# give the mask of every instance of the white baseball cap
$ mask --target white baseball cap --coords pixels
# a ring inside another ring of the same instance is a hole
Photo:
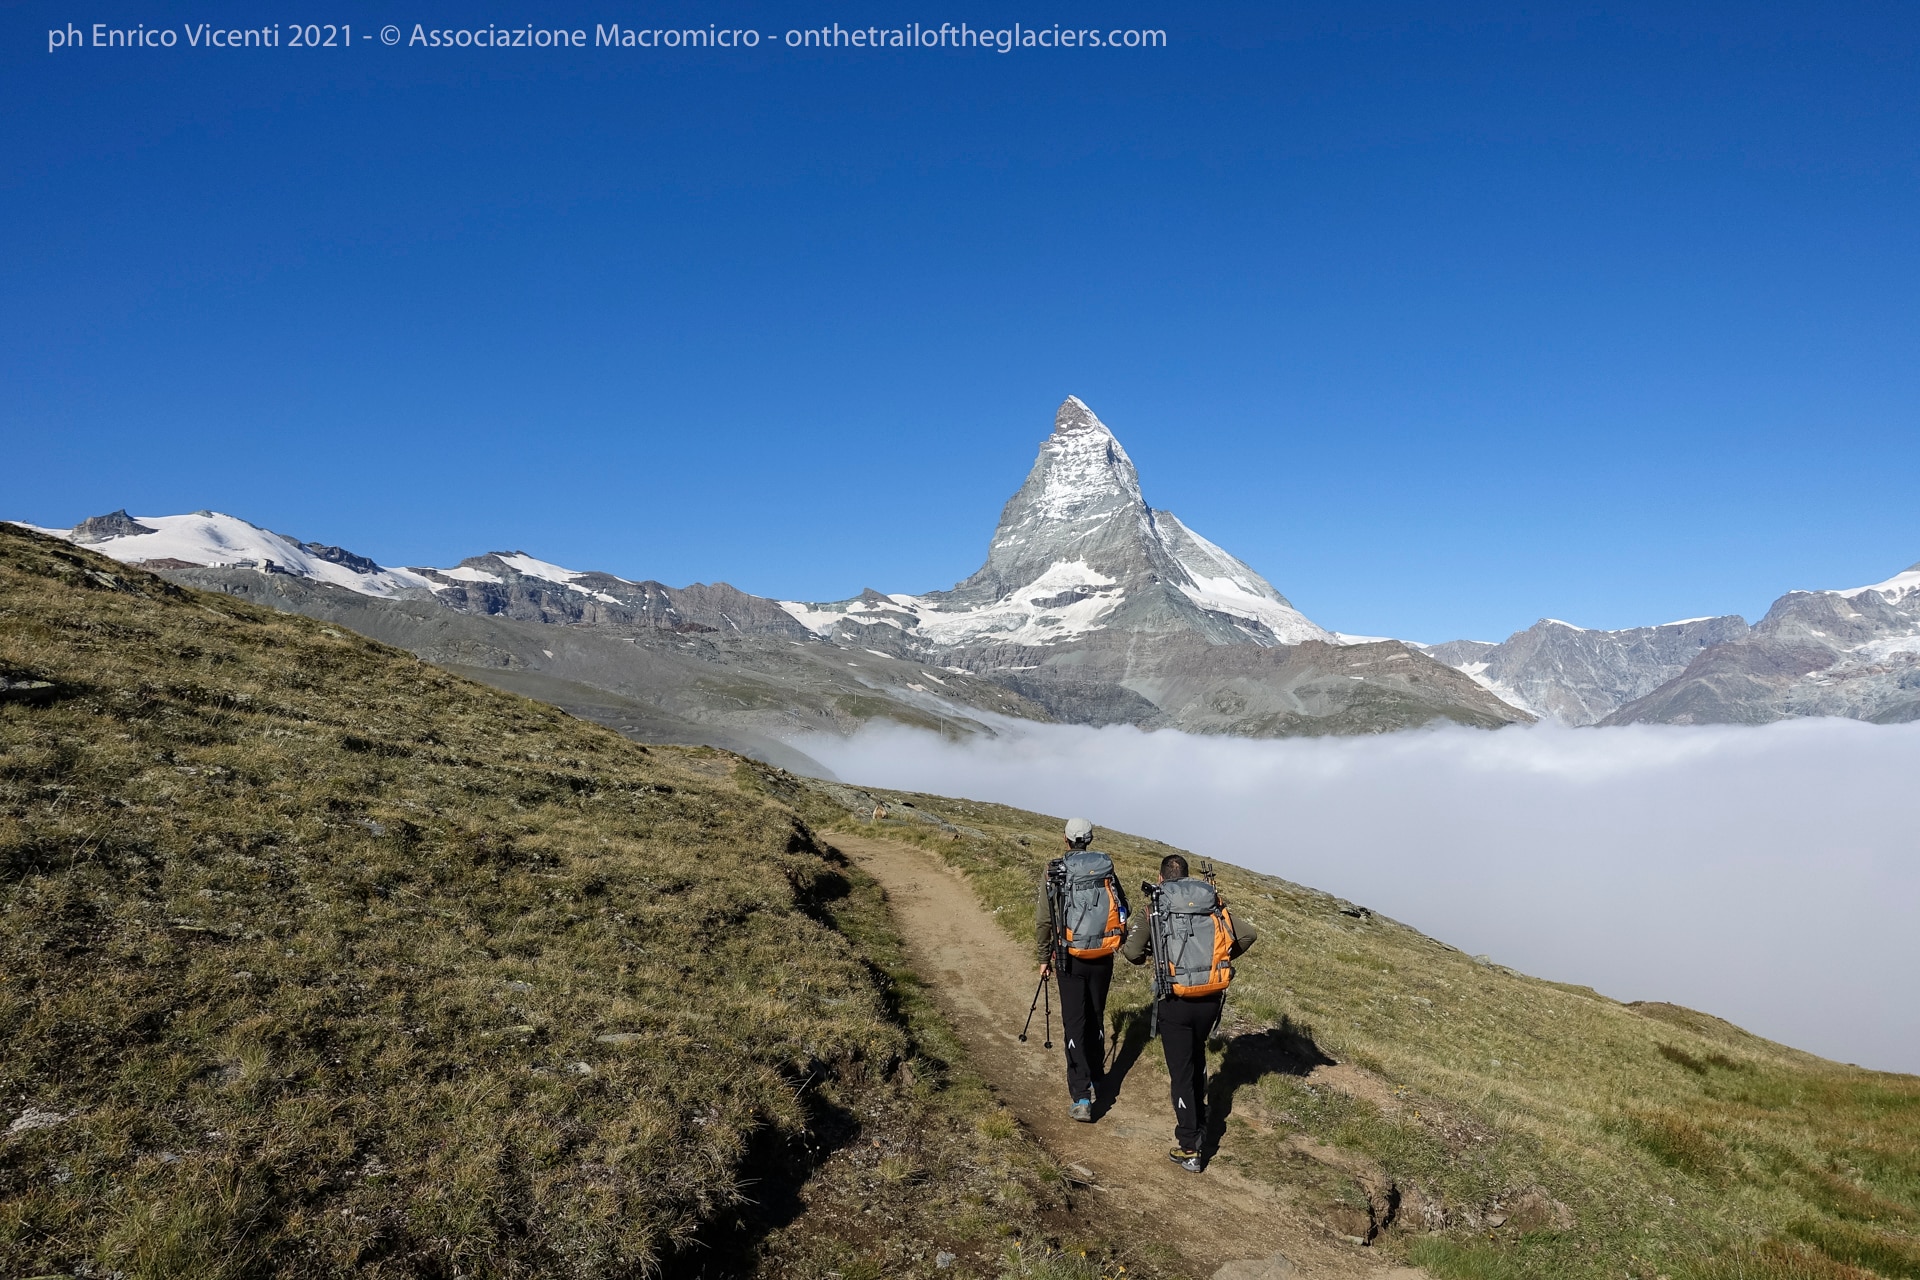
[[[1064,830],[1065,837],[1069,840],[1077,841],[1091,836],[1094,829],[1093,824],[1087,819],[1080,817],[1075,817],[1067,820]]]

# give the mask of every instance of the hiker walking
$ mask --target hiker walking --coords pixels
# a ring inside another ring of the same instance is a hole
[[[1058,982],[1071,1117],[1091,1124],[1105,1063],[1105,1009],[1113,972],[1113,959],[1125,934],[1129,908],[1109,855],[1090,849],[1094,827],[1084,818],[1071,818],[1064,826],[1065,855],[1049,862],[1036,899],[1035,936],[1042,983],[1050,975]]]
[[[1233,976],[1232,961],[1255,943],[1256,934],[1249,924],[1234,921],[1210,879],[1191,878],[1185,858],[1171,854],[1162,860],[1158,884],[1145,886],[1151,898],[1150,909],[1130,925],[1121,953],[1136,966],[1154,958],[1154,1023],[1160,1037],[1171,1082],[1170,1090],[1175,1122],[1175,1144],[1168,1157],[1187,1171],[1201,1172],[1205,1162],[1202,1147],[1205,1132],[1206,1044],[1220,1020],[1224,993]]]

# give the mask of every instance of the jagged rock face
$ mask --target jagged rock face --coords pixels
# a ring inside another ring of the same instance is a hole
[[[380,572],[381,567],[371,558],[354,553],[338,546],[312,542],[298,544],[305,550],[321,560],[342,566],[362,574],[374,574]]]
[[[1500,643],[1457,641],[1429,647],[1426,652],[1478,679],[1507,702],[1568,725],[1592,725],[1682,673],[1705,649],[1745,637],[1749,628],[1742,617],[1724,616],[1614,631],[1589,630],[1548,618]]]
[[[468,558],[451,570],[414,569],[434,583],[434,595],[443,605],[461,612],[510,617],[528,621],[625,627],[654,627],[687,632],[713,631],[812,639],[812,635],[777,603],[739,591],[723,583],[675,589],[653,581],[633,582],[602,572],[568,570],[537,560],[523,552],[499,552]]]
[[[95,544],[119,537],[156,533],[157,529],[137,523],[124,508],[114,512],[85,519],[71,531],[72,540],[76,543],[88,545]]]
[[[1614,713],[1603,723],[1762,723],[1805,716],[1835,716],[1885,723],[1920,721],[1920,563],[1884,583],[1846,591],[1792,592],[1780,598],[1747,636],[1703,651],[1681,674]]]

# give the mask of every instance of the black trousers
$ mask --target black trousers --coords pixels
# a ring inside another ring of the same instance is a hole
[[[1170,1077],[1170,1091],[1175,1120],[1175,1143],[1184,1150],[1199,1150],[1205,1133],[1206,1043],[1221,1014],[1222,996],[1216,995],[1198,998],[1166,997],[1159,1002],[1157,1010],[1158,1029]]]
[[[1113,971],[1113,959],[1086,960],[1068,956],[1055,973],[1060,1000],[1069,1099],[1076,1101],[1093,1096],[1091,1090],[1104,1074],[1105,1052],[1104,1017]]]

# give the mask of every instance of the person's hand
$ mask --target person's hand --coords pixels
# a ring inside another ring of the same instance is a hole
[[[1049,962],[1043,961],[1038,968],[1039,975],[1043,980],[1050,975],[1051,966]]]

